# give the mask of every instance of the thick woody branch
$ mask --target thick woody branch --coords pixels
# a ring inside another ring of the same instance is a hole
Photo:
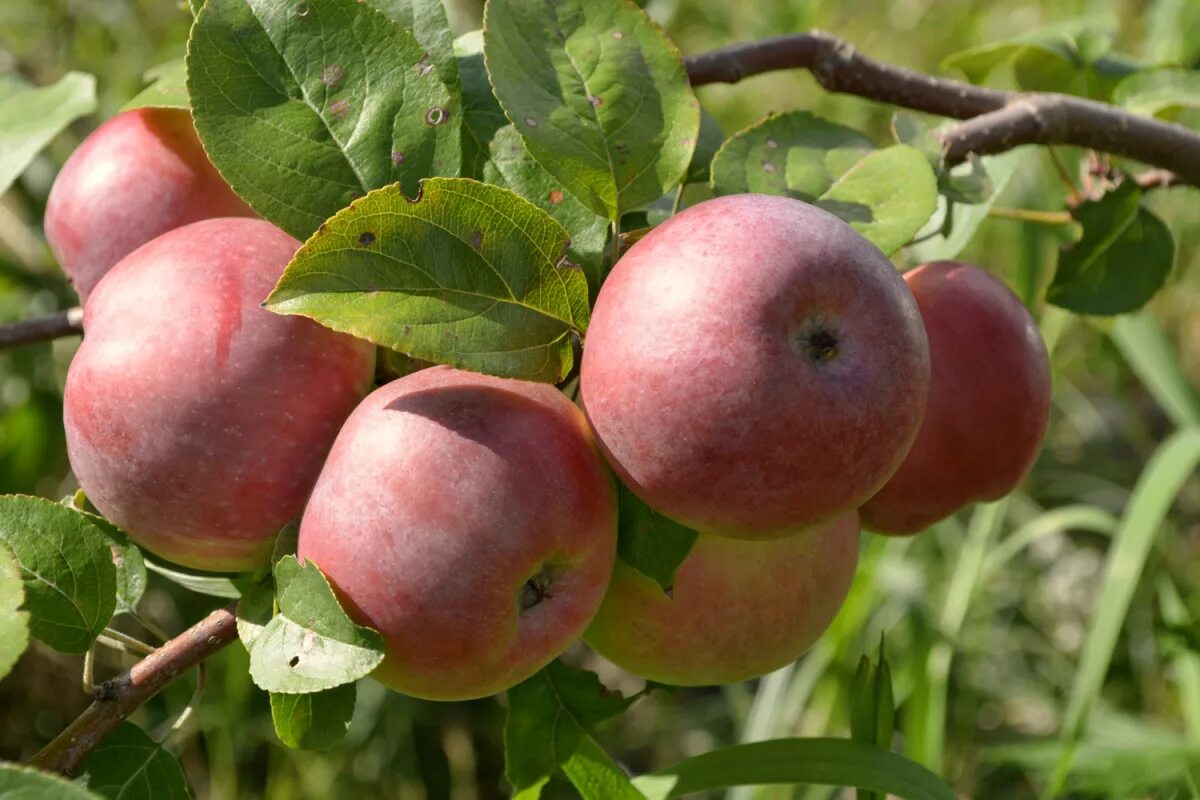
[[[128,716],[178,677],[236,639],[236,602],[217,610],[134,665],[129,671],[97,688],[95,701],[61,733],[30,760],[30,764],[39,768],[72,776],[76,774],[89,754]]]
[[[83,310],[77,307],[45,316],[32,318],[12,323],[0,325],[0,351],[20,346],[82,333]]]
[[[923,112],[967,120],[942,136],[949,163],[959,163],[972,153],[982,155],[1003,152],[1024,144],[1066,144],[1097,150],[1137,160],[1176,173],[1170,183],[1200,184],[1200,134],[1174,124],[1139,116],[1105,104],[1066,95],[1047,93],[1016,94],[929,76],[870,59],[843,40],[819,31],[742,44],[691,57],[686,62],[692,84],[731,83],[768,71],[797,68],[810,70],[820,85],[829,91],[846,93]],[[1150,185],[1163,185],[1160,179]]]
[[[1114,107],[1085,99],[1053,94],[1029,94],[1015,96],[1004,108],[975,117],[954,127],[942,137],[948,163],[960,163],[970,154],[985,155],[1007,151],[1024,144],[1066,144],[1119,155],[1172,171],[1183,181],[1200,186],[1200,136],[1180,126],[1128,113]]]
[[[690,82],[695,86],[717,83],[735,83],[757,74],[779,70],[801,68],[809,70],[823,88],[831,92],[845,93],[937,115],[963,119],[1003,108],[1010,98],[1010,93],[931,76],[870,59],[845,40],[821,31],[790,35],[735,45],[690,57],[685,60]]]

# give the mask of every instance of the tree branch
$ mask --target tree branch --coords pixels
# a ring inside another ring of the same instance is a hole
[[[76,774],[89,754],[128,716],[178,677],[236,639],[236,601],[213,612],[190,628],[161,646],[122,675],[97,687],[95,702],[29,761],[31,766],[71,776]]]
[[[1141,116],[1092,100],[1053,93],[1017,94],[929,76],[870,59],[839,37],[818,31],[741,44],[690,57],[686,63],[691,84],[734,83],[756,74],[777,70],[799,68],[810,70],[820,85],[829,91],[846,93],[911,109],[967,121],[943,134],[948,164],[959,163],[971,154],[996,154],[1024,144],[1056,144],[1073,145],[1115,154],[1175,172],[1172,182],[1200,185],[1200,135],[1184,127]]]
[[[83,310],[76,307],[67,310],[48,315],[0,325],[0,351],[28,344],[51,340],[71,335],[77,335],[82,333]]]

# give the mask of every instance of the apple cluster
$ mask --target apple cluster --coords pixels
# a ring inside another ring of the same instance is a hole
[[[795,660],[827,629],[851,588],[862,527],[885,534],[912,534],[974,502],[999,498],[1020,483],[1040,449],[1049,414],[1050,368],[1038,329],[1020,301],[989,273],[965,264],[939,261],[902,274],[866,239],[832,214],[796,199],[752,194],[721,197],[689,207],[646,235],[620,258],[599,293],[583,349],[578,404],[551,385],[504,379],[439,365],[374,387],[376,350],[371,344],[260,306],[301,244],[242,204],[206,158],[186,110],[136,109],[103,124],[68,160],[53,188],[47,210],[46,237],[84,303],[84,340],[68,371],[63,412],[73,473],[95,506],[148,551],[198,570],[245,571],[264,565],[276,530],[301,516],[298,556],[319,566],[351,617],[383,634],[389,654],[374,676],[407,695],[445,700],[489,696],[528,677],[580,638],[609,660],[645,678],[680,685],[724,684],[761,675]],[[618,480],[650,510],[699,533],[668,591],[618,558]]]

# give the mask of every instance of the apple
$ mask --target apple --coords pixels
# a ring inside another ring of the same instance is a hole
[[[120,113],[100,126],[69,157],[52,186],[45,213],[45,232],[49,245],[82,301],[86,301],[98,281],[112,266],[141,245],[170,230],[192,222],[215,217],[254,216],[254,212],[237,197],[209,161],[194,130],[190,113],[182,109],[141,108]]]
[[[863,523],[871,531],[898,534],[914,533],[972,503],[999,499],[1014,490],[1030,469],[1040,449],[1048,425],[1051,397],[1051,378],[1048,354],[1036,324],[1020,300],[1000,281],[982,269],[963,263],[945,261],[925,264],[904,274],[922,312],[930,348],[932,377],[927,409],[917,439],[897,473],[861,509]]]
[[[389,653],[373,676],[393,689],[422,699],[449,700],[477,698],[503,691],[535,673],[580,636],[601,602],[615,559],[617,521],[615,488],[580,411],[553,386],[492,377],[445,367],[431,367],[377,388],[353,413],[339,435],[305,511],[299,535],[298,555],[322,569],[352,618],[381,632]]]
[[[299,317],[282,317],[260,308],[300,243],[265,221],[240,217],[201,221],[168,232],[129,254],[99,282],[84,310],[84,340],[69,368],[65,387],[64,418],[70,464],[93,505],[143,547],[165,559],[199,569],[229,571],[254,569],[267,559],[273,534],[301,511],[339,427],[372,385],[375,348]]]
[[[880,251],[838,218],[800,200],[747,193],[722,197],[694,205],[647,234],[622,257],[600,290],[584,346],[581,377],[582,402],[602,450],[621,479],[641,499],[662,514],[694,529],[736,538],[775,538],[838,517],[870,498],[897,469],[920,426],[929,380],[928,349],[916,303],[898,272]]]
[[[853,579],[859,552],[859,522],[853,510],[824,525],[785,538],[760,541],[734,539],[701,534],[677,572],[670,596],[654,581],[619,561],[601,608],[585,634],[585,641],[602,656],[628,671],[656,682],[686,686],[724,684],[758,677],[794,661],[815,642],[838,614]]]

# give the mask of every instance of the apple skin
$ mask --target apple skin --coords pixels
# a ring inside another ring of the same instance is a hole
[[[142,108],[120,113],[93,131],[67,160],[52,186],[45,213],[45,233],[51,249],[82,301],[86,300],[103,275],[122,258],[153,238],[188,223],[215,217],[254,216],[254,212],[233,192],[207,158],[193,127],[190,113],[182,109]]]
[[[70,366],[65,387],[64,418],[70,464],[93,505],[140,544],[164,559],[198,569],[228,571],[250,570],[266,562],[274,533],[301,511],[340,426],[371,386],[375,348],[366,342],[330,331],[305,318],[280,316],[260,308],[300,243],[269,223],[258,219],[231,218],[202,221],[170,231],[126,256],[98,285],[84,311],[85,338]]]
[[[389,383],[373,392],[347,421],[334,446],[303,517],[297,554],[320,566],[352,618],[381,632],[389,654],[373,676],[403,694],[434,700],[467,700],[500,692],[531,676],[580,636],[601,602],[615,559],[617,518],[615,486],[579,410],[554,387],[434,366]]]
[[[865,528],[879,533],[912,534],[974,502],[997,500],[1011,492],[1025,478],[1039,451],[1048,426],[1051,398],[1051,376],[1048,355],[1037,325],[1019,299],[1000,281],[982,269],[959,262],[931,262],[904,273],[923,315],[931,352],[932,378],[926,413],[917,438],[902,466],[883,488],[860,509]]]
[[[693,529],[735,538],[760,539],[784,536],[842,515],[871,497],[896,470],[916,435],[924,409],[929,377],[928,350],[916,303],[898,272],[881,252],[843,222],[814,206],[789,198],[750,194],[721,197],[692,206],[646,235],[622,257],[601,288],[584,345],[581,378],[582,402],[601,448],[622,481],[653,509]]]
[[[605,600],[585,635],[585,641],[600,654],[626,670],[650,680],[681,686],[716,685],[746,680],[771,672],[795,660],[818,639],[839,612],[853,579],[859,552],[859,522],[853,510],[822,526],[786,538],[763,541],[747,541],[701,534],[677,573],[670,598],[653,580],[618,561]]]

